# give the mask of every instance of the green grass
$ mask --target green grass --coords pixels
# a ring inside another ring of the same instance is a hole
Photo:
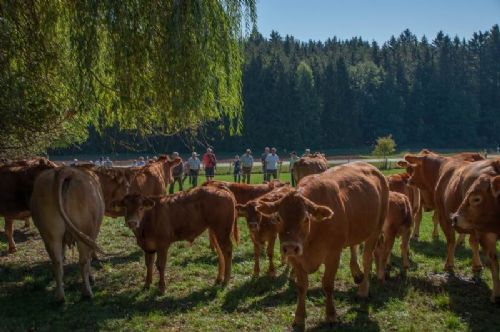
[[[145,272],[143,253],[136,244],[133,235],[125,226],[122,219],[105,219],[97,242],[112,255],[101,257],[101,264],[92,264],[96,281],[93,287],[95,298],[91,301],[81,301],[80,296],[80,277],[77,263],[78,255],[75,249],[67,251],[67,262],[65,270],[66,304],[62,306],[54,305],[53,298],[54,282],[42,241],[36,229],[19,230],[23,223],[16,224],[17,253],[0,257],[0,331],[118,330],[131,331],[227,331],[244,330],[285,331],[292,321],[296,301],[295,290],[284,275],[284,267],[279,267],[277,279],[264,277],[252,280],[253,254],[252,247],[244,221],[240,219],[241,243],[234,251],[232,280],[226,288],[214,286],[217,264],[216,256],[209,248],[207,236],[203,235],[190,246],[186,243],[175,243],[171,248],[167,265],[167,291],[165,295],[158,294],[156,285],[158,278],[150,291],[142,291]],[[377,331],[381,330],[416,331],[498,331],[500,324],[500,307],[489,303],[491,280],[489,270],[484,271],[482,282],[471,281],[471,255],[468,246],[458,248],[455,277],[448,277],[443,272],[445,246],[442,233],[439,241],[431,241],[431,214],[425,213],[419,242],[411,242],[411,268],[406,279],[399,277],[399,241],[395,246],[393,261],[395,265],[389,280],[382,284],[373,277],[368,302],[356,299],[356,286],[349,274],[348,251],[344,252],[335,285],[335,302],[339,318],[336,329],[346,331]],[[326,330],[322,323],[324,315],[324,299],[321,289],[321,271],[311,275],[307,303],[307,329]],[[0,253],[6,253],[5,235],[0,233]],[[267,258],[261,259],[261,272],[267,271]],[[276,262],[279,266],[278,246],[276,246]],[[262,178],[256,174],[253,181],[260,182]]]

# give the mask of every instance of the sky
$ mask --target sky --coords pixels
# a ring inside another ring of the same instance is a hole
[[[368,41],[375,40],[381,44],[389,39],[393,35],[397,36],[407,28],[420,38],[424,35],[431,41],[440,30],[453,37],[457,35],[461,38],[470,38],[474,32],[489,30],[493,25],[500,23],[500,0],[257,0],[258,29],[267,38],[273,30],[278,31],[282,36],[291,35],[302,41],[307,41],[311,39],[323,41],[330,37],[336,36],[341,39],[346,39],[359,36]]]

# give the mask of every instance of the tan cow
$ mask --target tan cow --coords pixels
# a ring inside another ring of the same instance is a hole
[[[125,221],[127,225],[134,233],[138,244],[144,251],[147,270],[145,289],[149,288],[152,281],[153,265],[156,253],[160,280],[159,285],[160,292],[164,292],[166,287],[165,278],[165,269],[168,250],[171,244],[178,241],[187,241],[192,242],[208,228],[217,252],[219,264],[218,274],[216,282],[228,283],[231,275],[232,251],[231,232],[235,233],[236,224],[235,199],[230,191],[211,187],[198,187],[185,192],[181,192],[173,195],[156,197],[152,196],[148,197],[138,194],[127,195],[124,199],[119,202],[113,203],[115,207],[126,209]]]
[[[0,167],[0,182],[1,186],[0,195],[0,216],[3,216],[5,220],[5,231],[9,247],[9,252],[16,252],[16,247],[13,235],[13,223],[15,219],[25,220],[25,228],[29,223],[29,218],[31,214],[29,210],[29,204],[34,182],[36,178],[42,171],[57,167],[57,165],[44,158],[34,158],[30,159],[14,161],[2,164]]]
[[[319,153],[311,155],[302,157],[294,164],[292,177],[293,175],[297,183],[304,177],[309,175],[322,173],[328,169],[327,161],[324,155]]]
[[[407,173],[402,173],[400,174],[394,174],[387,176],[390,191],[398,192],[403,194],[407,196],[411,205],[412,209],[412,214],[414,229],[412,236],[413,238],[418,239],[419,235],[420,224],[422,219],[422,199],[420,195],[420,191],[417,187],[408,185],[408,180],[411,176]],[[437,222],[434,224],[433,237],[437,237],[437,230],[438,224]]]
[[[458,227],[453,228],[451,217],[459,208],[465,197],[466,193],[477,178],[484,174],[495,176],[500,174],[499,159],[470,162],[434,155],[408,155],[404,158],[409,162],[414,170],[409,183],[428,190],[434,187],[434,201],[440,224],[447,239],[447,257],[445,265],[446,270],[452,271],[454,266],[455,232],[464,233],[470,233],[469,240],[473,254],[472,260],[473,270],[476,274],[483,269],[479,254],[479,242],[489,257],[496,262],[496,234],[470,232]],[[492,300],[500,295],[500,283],[497,271],[492,268],[493,290]],[[499,263],[492,263],[493,266]]]
[[[278,180],[274,180],[263,184],[250,184],[238,183],[222,181],[209,181],[202,184],[202,186],[209,186],[226,189],[230,190],[234,195],[237,203],[240,204],[246,204],[246,203],[270,192],[277,188],[283,187],[289,185]]]
[[[105,206],[102,191],[97,177],[93,172],[71,167],[63,167],[58,169],[47,170],[40,174],[35,181],[31,201],[31,209],[34,223],[39,231],[51,260],[56,283],[56,301],[61,302],[65,300],[63,281],[63,262],[65,246],[76,244],[79,254],[79,262],[83,280],[82,297],[92,297],[92,291],[90,285],[90,265],[92,253],[99,250],[95,241],[97,237],[104,214]]]
[[[382,261],[388,273],[389,270],[390,258],[392,250],[396,237],[401,236],[401,246],[402,268],[401,273],[405,276],[409,266],[409,245],[413,222],[413,216],[412,207],[408,198],[406,195],[398,192],[390,191],[389,194],[389,205],[387,215],[383,227],[384,240],[382,244]]]
[[[292,190],[285,196],[274,202],[260,202],[256,209],[265,216],[278,218],[278,227],[282,253],[286,256],[293,267],[297,277],[298,302],[294,321],[294,325],[303,326],[305,322],[305,300],[308,287],[308,274],[314,273],[324,263],[325,271],[322,279],[324,291],[326,295],[326,320],[331,323],[337,318],[333,302],[334,281],[343,248],[364,243],[363,263],[364,275],[357,294],[365,299],[369,293],[369,280],[374,250],[379,240],[387,211],[389,190],[386,178],[374,166],[364,163],[352,163],[352,164],[335,167],[323,173],[302,178],[297,190]],[[384,268],[379,260],[377,274],[380,278],[384,278]]]

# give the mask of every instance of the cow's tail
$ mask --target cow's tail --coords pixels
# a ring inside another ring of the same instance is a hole
[[[72,170],[66,167],[64,167],[57,171],[56,170],[55,180],[56,184],[55,188],[57,200],[57,206],[60,213],[67,229],[74,238],[84,243],[95,251],[104,254],[104,253],[99,247],[96,242],[87,235],[80,231],[72,222],[68,216],[64,208],[63,191],[63,187],[65,184],[70,182],[73,174]]]

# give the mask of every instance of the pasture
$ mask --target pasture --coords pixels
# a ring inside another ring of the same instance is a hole
[[[207,236],[203,235],[193,243],[176,243],[170,249],[167,264],[167,290],[165,295],[159,295],[156,285],[159,276],[154,275],[154,284],[148,292],[142,290],[145,273],[144,257],[131,231],[125,226],[122,218],[113,220],[105,218],[97,241],[109,255],[100,257],[102,261],[93,263],[95,282],[93,289],[95,297],[90,301],[81,301],[80,294],[81,280],[77,262],[78,256],[76,249],[67,250],[65,273],[66,303],[60,307],[54,303],[53,290],[55,284],[45,250],[36,227],[20,231],[21,222],[16,223],[15,239],[18,245],[18,253],[8,255],[4,232],[0,237],[0,331],[116,330],[135,331],[158,331],[162,330],[185,331],[223,331],[246,330],[286,331],[292,322],[296,299],[293,283],[288,281],[284,267],[279,264],[279,247],[275,246],[275,262],[278,267],[277,278],[266,277],[267,258],[261,258],[261,277],[252,279],[253,249],[244,219],[238,220],[242,240],[233,252],[233,275],[228,287],[214,286],[217,267],[216,255],[209,247]],[[500,307],[489,303],[491,280],[489,270],[485,269],[481,280],[472,281],[471,254],[468,244],[457,249],[456,276],[446,275],[443,271],[446,246],[441,232],[438,242],[431,239],[432,228],[431,213],[425,213],[422,223],[420,241],[412,241],[410,249],[411,268],[406,278],[400,276],[399,241],[396,242],[390,278],[382,285],[373,275],[368,302],[356,299],[356,287],[350,275],[348,249],[344,253],[335,284],[335,300],[339,321],[335,326],[335,330],[356,331],[400,330],[407,331],[497,331],[500,325]],[[316,331],[329,330],[322,323],[324,315],[324,298],[321,288],[321,271],[309,276],[310,284],[307,301],[307,329]],[[260,182],[263,176],[255,173],[252,182]],[[217,176],[221,180],[230,180],[233,176]],[[289,174],[282,174],[282,180],[288,180]]]

